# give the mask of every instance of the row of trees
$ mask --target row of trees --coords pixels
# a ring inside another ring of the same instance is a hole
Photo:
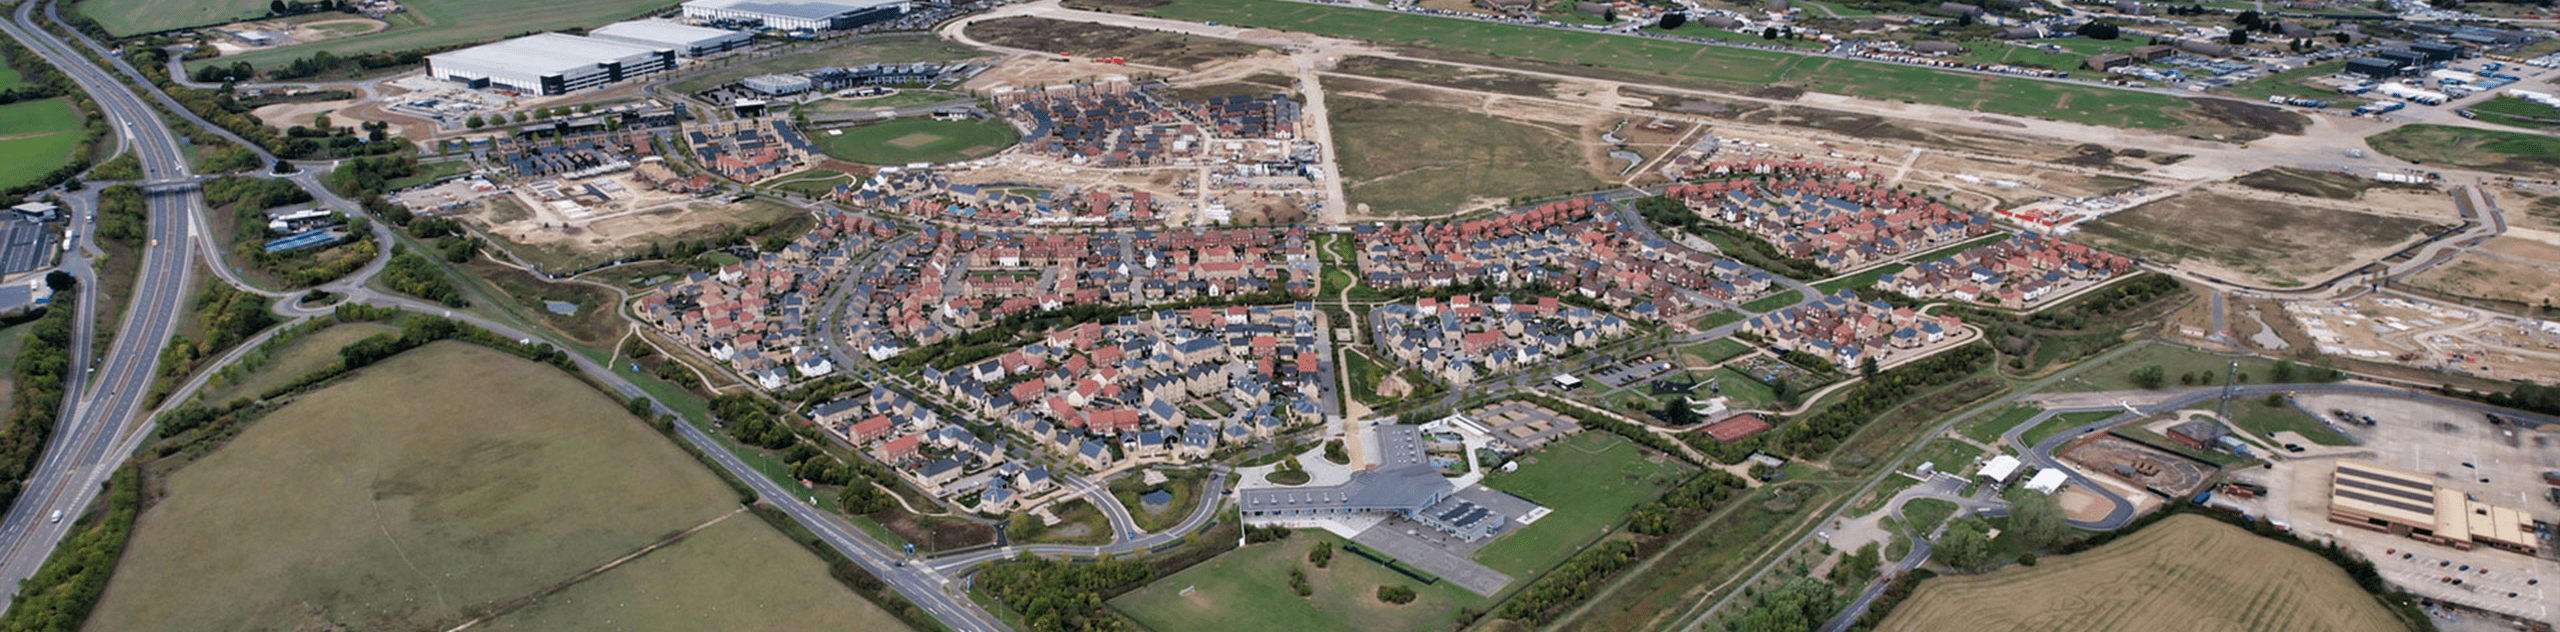
[[[35,322],[23,326],[30,327],[10,368],[13,379],[10,406],[5,421],[0,421],[0,505],[11,504],[22,490],[26,475],[32,470],[58,420],[67,381],[71,376],[71,346],[77,294],[58,290],[53,302]]]
[[[1798,419],[1781,432],[1772,443],[1778,449],[1799,457],[1817,456],[1829,451],[1868,422],[1919,393],[1921,389],[1947,384],[1974,373],[1991,363],[1992,352],[1983,345],[1969,344],[1876,375],[1859,384],[1849,387],[1841,401]]]
[[[1706,469],[1696,477],[1631,511],[1627,528],[1636,533],[1658,536],[1668,535],[1695,524],[1700,517],[1715,510],[1728,500],[1747,489],[1748,483],[1741,477],[1720,469]]]
[[[1585,551],[1536,579],[1496,611],[1497,616],[1533,627],[1542,626],[1569,606],[1585,599],[1611,576],[1642,558],[1635,543],[1624,540],[1609,540]]]

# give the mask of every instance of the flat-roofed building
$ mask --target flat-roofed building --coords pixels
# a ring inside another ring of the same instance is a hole
[[[501,86],[522,92],[544,95],[564,94],[670,69],[675,57],[674,49],[558,33],[543,33],[429,56],[427,62],[430,77],[464,83],[475,88]]]
[[[895,17],[911,10],[910,0],[694,0],[683,4],[682,15],[687,18],[759,25],[773,29],[822,31],[850,28]]]
[[[2479,544],[2534,555],[2538,550],[2531,516],[2520,510],[2473,501],[2463,491],[2436,486],[2431,476],[2360,461],[2340,460],[2332,478],[2329,518],[2332,522],[2411,537],[2418,540],[2468,550]]]
[[[674,49],[679,56],[694,57],[726,51],[746,46],[752,41],[752,35],[746,32],[689,25],[671,21],[651,19],[613,23],[589,32],[591,37],[641,45]]]

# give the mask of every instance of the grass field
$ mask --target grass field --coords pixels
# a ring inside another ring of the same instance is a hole
[[[2320,87],[2307,83],[2309,79],[2335,74],[2343,70],[2347,60],[2340,59],[2277,73],[2225,88],[2223,94],[2255,101],[2262,101],[2271,96],[2287,96],[2329,101],[2333,107],[2351,107],[2365,103],[2370,100],[2342,94],[2331,88]]]
[[[1915,532],[1925,534],[1933,530],[1954,514],[1958,507],[1953,502],[1929,498],[1913,499],[1902,507],[1907,528]]]
[[[1789,290],[1781,293],[1765,297],[1745,303],[1739,306],[1744,310],[1756,313],[1764,313],[1792,305],[1803,298],[1800,292],[1796,290]]]
[[[1159,17],[1281,29],[1415,47],[1412,52],[1456,61],[1497,63],[1534,70],[1663,83],[1713,90],[1748,91],[1773,83],[1790,83],[1810,90],[2111,126],[2210,133],[2233,126],[2187,100],[2172,96],[2013,78],[1953,73],[1926,68],[1814,57],[1770,51],[1605,35],[1585,32],[1268,0],[1168,0],[1144,12]],[[2274,122],[2299,130],[2301,115],[2276,111]]]
[[[2546,130],[2560,128],[2560,109],[2512,96],[2501,95],[2471,107],[2480,120],[2521,128]]]
[[[1437,632],[1450,629],[1460,608],[1485,606],[1484,599],[1446,582],[1426,586],[1379,564],[1345,551],[1343,539],[1321,530],[1302,530],[1285,540],[1243,547],[1114,599],[1109,605],[1149,629],[1166,631],[1191,630],[1298,632],[1333,630],[1369,632]],[[1420,598],[1403,606],[1383,603],[1373,596],[1378,585],[1401,584],[1415,588]],[[1315,594],[1301,598],[1288,587],[1288,569],[1293,565],[1303,568]],[[1331,542],[1336,549],[1329,566],[1320,570],[1305,560],[1318,541]]]
[[[2061,413],[2029,430],[2020,434],[2020,441],[2027,447],[2041,444],[2044,440],[2068,430],[2087,424],[2097,422],[2116,415],[2119,411],[2109,410]]]
[[[119,35],[126,35],[224,23],[268,15],[269,3],[262,0],[88,0],[77,5],[79,11],[89,16],[110,32]]]
[[[2395,616],[2357,586],[2342,570],[2309,552],[2198,516],[2175,516],[2095,550],[2069,556],[2044,558],[2040,564],[1976,576],[1948,577],[1927,581],[1877,628],[1882,632],[2106,630],[2161,632],[2207,629],[2348,632],[2383,632],[2403,629]]]
[[[2039,413],[2041,409],[2031,406],[2019,405],[2001,409],[1996,415],[1980,416],[1961,425],[1957,430],[1960,435],[1987,445],[1997,441],[2001,435]]]
[[[1935,438],[1930,441],[1917,460],[1912,462],[1915,469],[1920,462],[1934,463],[1935,471],[1951,473],[1960,473],[1977,458],[1984,455],[1983,450],[1969,443],[1947,438]]]
[[[676,4],[675,0],[555,0],[543,2],[523,2],[512,0],[412,0],[403,3],[410,18],[393,17],[390,29],[372,34],[276,48],[198,62],[228,64],[245,61],[261,68],[278,67],[322,51],[342,56],[371,52],[395,51],[496,40],[536,31],[596,26],[641,16]],[[81,5],[93,15],[121,11],[136,5],[155,12],[167,7],[186,5],[193,0],[99,0]],[[197,24],[168,24],[162,28],[175,28]],[[229,4],[249,0],[220,0]]]
[[[936,104],[956,100],[970,99],[968,95],[950,91],[917,89],[905,89],[892,94],[852,99],[827,98],[811,102],[794,107],[795,113],[804,115],[849,114],[867,113],[880,108],[895,108]]]
[[[601,394],[551,367],[461,343],[439,343],[375,364],[352,379],[310,394],[264,416],[223,447],[170,475],[165,497],[146,511],[89,625],[111,630],[290,629],[442,629],[471,614],[527,595],[733,509],[735,492]]]
[[[224,402],[236,398],[257,396],[337,361],[339,349],[358,340],[379,333],[400,333],[396,327],[372,323],[350,323],[307,334],[272,352],[259,370],[249,373],[232,384],[218,389],[209,388],[199,397],[206,402]]]
[[[2428,221],[2285,202],[2243,198],[2200,190],[2152,202],[2087,223],[2087,232],[2100,246],[2161,261],[2206,260],[2276,285],[2317,281],[2311,277],[2350,263],[2360,254],[2418,236],[2432,227]]]
[[[2328,171],[2319,171],[2281,167],[2272,167],[2246,174],[2234,180],[2238,184],[2264,190],[2331,199],[2355,199],[2379,182],[2354,175]]]
[[[1335,96],[1327,100],[1351,204],[1367,206],[1372,214],[1444,215],[1476,206],[1473,202],[1558,193],[1594,187],[1602,181],[1581,166],[1584,158],[1572,147],[1573,133],[1454,109],[1372,99]]]
[[[1045,52],[1065,52],[1079,58],[1121,57],[1133,63],[1174,68],[1197,68],[1211,64],[1250,56],[1266,49],[1247,43],[1084,22],[1069,22],[1036,17],[1016,16],[972,23],[966,27],[968,35],[991,44]]]
[[[1489,474],[1482,484],[1548,507],[1554,511],[1531,525],[1515,527],[1473,555],[1478,562],[1519,579],[1545,572],[1603,535],[1634,506],[1654,498],[1686,476],[1686,467],[1616,436],[1587,431],[1526,456],[1516,472]]]
[[[1754,348],[1749,345],[1731,338],[1718,338],[1699,344],[1679,349],[1678,353],[1692,358],[1697,362],[1705,364],[1715,364],[1748,353]]]
[[[754,516],[741,513],[684,540],[546,598],[521,610],[496,618],[474,629],[498,631],[605,629],[633,632],[673,632],[714,629],[753,630],[909,630],[904,624],[829,577],[824,563]]]
[[[899,165],[916,162],[951,163],[992,155],[1018,141],[1017,132],[1008,124],[998,120],[937,121],[928,119],[902,119],[844,129],[813,132],[812,139],[829,155],[856,162],[879,165]]]
[[[14,89],[24,85],[22,74],[4,64],[0,64],[0,90]]]
[[[760,184],[760,186],[772,187],[813,197],[823,196],[832,192],[836,186],[858,182],[853,176],[839,172],[819,170],[809,170]]]
[[[2293,431],[2320,445],[2341,446],[2355,445],[2351,440],[2295,407],[2288,405],[2271,408],[2252,400],[2245,405],[2237,401],[2229,408],[2233,423],[2249,433],[2251,437],[2264,440],[2271,445],[2277,445],[2275,441],[2266,439],[2268,432]]]
[[[2162,366],[2165,377],[2165,388],[2180,388],[2179,376],[2190,373],[2209,374],[2210,379],[2198,383],[2205,386],[2220,385],[2226,370],[2234,359],[2239,363],[2237,372],[2246,378],[2239,383],[2264,383],[2273,377],[2273,361],[2263,358],[2247,356],[2236,357],[2210,353],[2165,343],[2150,343],[2142,349],[2120,356],[2104,365],[2092,368],[2061,384],[2055,390],[2078,392],[2140,389],[2129,376],[2133,370],[2150,365]]]
[[[669,84],[669,89],[687,93],[697,92],[755,75],[799,71],[821,66],[857,66],[870,63],[907,63],[929,61],[943,62],[960,60],[983,55],[983,51],[927,34],[900,34],[846,38],[787,54],[744,61],[728,61],[714,70]]]
[[[2437,125],[2406,125],[2368,138],[2366,143],[2377,151],[2390,156],[2421,163],[2467,168],[2535,177],[2544,176],[2560,169],[2560,138],[2542,135]]]
[[[69,163],[83,136],[81,117],[68,99],[54,98],[0,106],[0,155],[12,156],[12,160],[0,161],[0,190],[34,181]]]

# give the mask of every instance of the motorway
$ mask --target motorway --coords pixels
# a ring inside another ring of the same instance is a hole
[[[50,436],[43,456],[22,486],[23,491],[0,522],[0,585],[14,586],[34,573],[73,524],[49,519],[51,515],[78,516],[99,493],[102,484],[127,455],[112,448],[132,446],[120,440],[146,420],[140,409],[158,371],[159,349],[169,337],[184,306],[192,261],[186,247],[193,230],[188,220],[203,202],[171,131],[147,104],[65,43],[35,28],[34,2],[21,2],[0,28],[64,72],[94,98],[123,146],[139,155],[146,183],[168,181],[185,183],[165,188],[150,188],[147,244],[127,312],[108,355],[86,367],[96,377],[85,394],[79,383],[89,376],[75,376],[66,387],[66,411]],[[91,333],[84,329],[71,344],[85,350]],[[94,293],[84,291],[81,300],[84,309],[96,300]],[[85,291],[97,286],[95,278],[85,278],[81,284]]]

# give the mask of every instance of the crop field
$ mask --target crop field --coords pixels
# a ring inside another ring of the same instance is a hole
[[[2155,201],[2090,222],[2086,232],[2100,246],[2161,261],[2206,262],[2277,285],[2314,281],[2314,277],[2418,236],[2432,226],[2427,221],[2270,200],[2247,199],[2204,190]]]
[[[551,367],[462,343],[438,343],[374,364],[351,379],[301,397],[254,422],[226,445],[170,474],[164,496],[145,512],[89,624],[103,630],[444,629],[471,615],[525,596],[732,510],[736,494],[605,395]]]
[[[843,129],[812,132],[812,138],[828,155],[856,162],[877,165],[899,165],[916,162],[947,163],[973,159],[995,154],[1019,140],[1017,133],[1009,124],[998,120],[938,121],[927,119],[901,119]]]
[[[2405,126],[2366,138],[2368,145],[2385,155],[2421,163],[2537,177],[2560,171],[2560,138],[2543,135],[2438,125],[2419,124]]]
[[[1480,563],[1518,578],[1533,577],[1561,562],[1614,527],[1632,507],[1655,498],[1687,476],[1686,466],[1606,432],[1584,432],[1522,457],[1518,471],[1488,474],[1484,486],[1510,493],[1554,510],[1529,526],[1511,526],[1492,543],[1478,550],[1474,557]]]
[[[514,0],[409,0],[407,18],[394,16],[391,28],[373,34],[270,49],[198,62],[203,64],[247,61],[258,67],[274,67],[323,51],[342,56],[372,52],[407,50],[497,40],[536,31],[595,26],[641,16],[676,4],[675,0],[551,0],[537,3]],[[82,5],[95,12],[121,11],[124,6],[141,5],[152,11],[188,4],[194,0],[93,0],[105,8]]]
[[[2073,630],[2103,629],[2130,632],[2178,632],[2203,629],[2348,632],[2383,632],[2403,629],[2397,619],[2335,566],[2313,554],[2203,517],[2175,516],[2090,552],[2043,559],[2040,564],[1982,575],[1930,579],[1876,629],[1886,632]]]
[[[1272,0],[1167,0],[1143,12],[1158,17],[1279,29],[1414,47],[1407,52],[1457,61],[1486,63],[1610,79],[1652,82],[1704,89],[1749,92],[1773,83],[1792,83],[1808,90],[1973,109],[1988,112],[2130,128],[2211,132],[2261,126],[2274,133],[2297,133],[2305,118],[2268,107],[2266,120],[2233,120],[2180,97],[2013,78],[1953,73],[1925,68],[1805,56],[1771,51],[1627,37],[1401,13],[1392,13]]]
[[[0,156],[11,156],[10,160],[0,162],[0,188],[7,188],[34,181],[69,162],[83,135],[81,117],[68,99],[54,98],[0,106]]]
[[[640,632],[711,630],[822,630],[905,631],[909,627],[829,577],[824,563],[751,514],[730,517],[683,540],[474,628],[499,632],[594,629]]]
[[[264,0],[87,0],[77,5],[79,11],[89,16],[110,32],[119,36],[217,24],[266,16],[270,5]]]
[[[717,69],[668,84],[670,89],[691,94],[755,75],[797,71],[826,66],[856,66],[873,63],[949,62],[981,56],[983,51],[927,34],[895,34],[845,38],[801,52],[750,60],[725,61]]]
[[[1512,197],[1560,193],[1600,185],[1602,180],[1577,165],[1585,164],[1570,132],[1455,109],[1357,97],[1335,96],[1327,99],[1351,204],[1368,206],[1368,214],[1444,215],[1503,202]]]
[[[1344,550],[1345,540],[1322,530],[1300,530],[1287,539],[1240,548],[1116,598],[1109,605],[1149,629],[1292,632],[1343,630],[1365,632],[1435,632],[1451,629],[1459,608],[1487,606],[1484,599],[1446,582],[1426,586],[1384,566]],[[1410,604],[1385,604],[1374,597],[1378,585],[1399,584],[1414,588],[1420,597]],[[1288,586],[1289,567],[1302,567],[1315,594],[1299,598]],[[1316,568],[1305,560],[1318,541],[1331,542],[1335,550],[1328,568]]]
[[[1250,56],[1267,49],[1260,46],[1233,41],[1083,22],[1071,22],[1034,17],[1018,16],[975,22],[966,27],[968,35],[990,44],[1044,52],[1060,52],[1084,59],[1119,57],[1133,63],[1174,68],[1195,69],[1221,62]]]
[[[214,389],[210,383],[199,399],[208,402],[224,402],[235,398],[254,397],[326,366],[339,360],[339,348],[377,333],[399,333],[398,328],[374,323],[348,323],[305,335],[272,352],[263,365],[226,386]]]

